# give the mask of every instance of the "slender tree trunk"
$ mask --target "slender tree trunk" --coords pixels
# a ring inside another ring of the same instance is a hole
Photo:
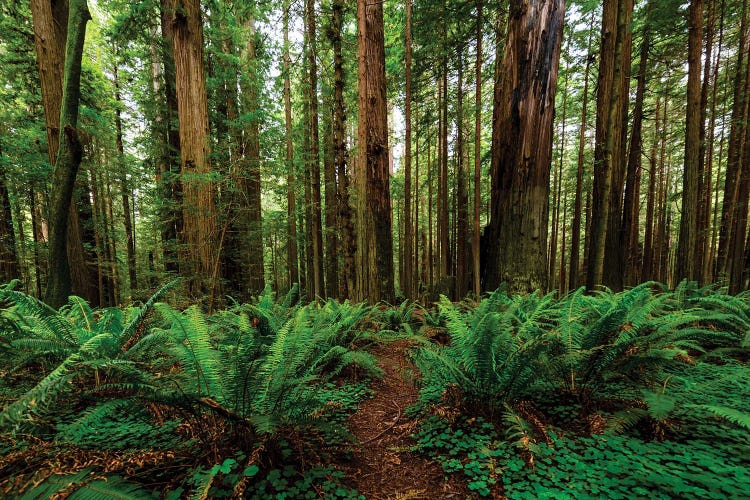
[[[492,202],[488,259],[495,262],[495,273],[486,277],[487,287],[492,290],[505,280],[512,291],[530,291],[547,288],[547,237],[554,103],[564,20],[564,0],[548,0],[528,4],[520,0],[513,0],[511,4],[508,38],[503,63],[500,98],[495,104],[501,108],[494,114],[492,150]]]
[[[650,14],[653,3],[649,2],[646,20],[644,25],[640,50],[635,107],[634,105],[631,139],[628,160],[623,217],[624,238],[622,244],[626,250],[626,268],[625,285],[630,286],[635,285],[641,278],[640,274],[641,270],[638,223],[640,209],[639,205],[643,142],[642,137],[643,112],[646,88],[646,77],[650,45]]]
[[[594,27],[595,12],[592,12],[591,20],[589,24],[589,34],[586,55],[586,64],[584,72],[584,85],[582,97],[582,106],[577,163],[576,186],[572,227],[570,264],[568,285],[571,290],[577,289],[580,284],[579,274],[580,268],[581,225],[582,219],[583,191],[584,165],[587,121],[590,72],[591,65],[595,58],[591,52]]]
[[[365,0],[357,0],[358,35],[359,135],[358,141],[359,151],[356,180],[357,185],[358,257],[357,300],[373,303],[384,301],[392,303],[394,299],[393,253],[392,245],[390,184],[388,162],[388,138],[385,67],[383,7],[379,2],[372,3]]]
[[[640,281],[648,281],[654,279],[654,224],[656,200],[658,153],[661,107],[660,96],[657,96],[656,104],[655,117],[654,136],[651,149],[650,159],[649,182],[646,215],[644,245],[643,264]]]
[[[49,279],[45,297],[45,301],[52,307],[57,308],[64,304],[71,293],[71,278],[67,250],[68,216],[70,209],[76,177],[83,153],[77,130],[80,93],[81,64],[85,37],[86,24],[91,17],[85,0],[69,0],[68,28],[60,121],[59,147],[53,177],[54,188],[50,210],[50,238]]]
[[[565,85],[563,91],[563,107],[562,112],[558,167],[553,185],[555,190],[554,194],[552,224],[552,236],[550,245],[549,271],[549,276],[548,281],[550,290],[556,288],[556,281],[558,273],[556,272],[558,243],[560,224],[560,210],[562,201],[563,168],[565,161],[565,151],[567,112],[569,80],[569,63],[566,59],[565,72]],[[570,53],[570,36],[567,41],[566,53]]]
[[[291,62],[289,44],[289,20],[290,0],[284,0],[283,11],[283,56],[285,120],[286,160],[287,178],[287,257],[288,275],[290,287],[299,282],[299,273],[297,239],[296,214],[295,174],[294,159],[294,147],[292,129],[291,84]]]
[[[413,276],[414,272],[412,268],[413,262],[413,231],[411,215],[411,189],[412,121],[412,0],[406,0],[406,62],[405,72],[406,76],[405,115],[405,151],[404,160],[405,164],[404,193],[404,217],[405,221],[404,248],[403,256],[404,260],[404,280],[402,284],[403,292],[407,299],[412,299],[414,294],[412,285],[414,281]]]
[[[482,71],[483,55],[482,51],[483,33],[482,27],[483,21],[483,0],[477,0],[476,48],[475,77],[475,120],[474,143],[474,192],[472,249],[473,267],[473,291],[478,298],[481,293],[480,229],[481,191],[481,139],[482,83]]]
[[[115,94],[115,99],[118,104],[115,110],[116,145],[119,155],[118,168],[123,211],[123,219],[125,231],[129,280],[129,287],[131,294],[137,287],[137,279],[135,245],[132,227],[129,196],[130,191],[125,170],[124,146],[123,142],[122,127],[121,109],[120,105],[122,101],[121,97],[119,79],[119,69],[116,61],[113,70]],[[117,57],[117,50],[115,47],[115,57]]]
[[[5,171],[2,165],[2,150],[0,147],[0,284],[9,282],[14,279],[20,278],[20,271],[16,248],[15,236],[13,226],[13,217]]]
[[[200,5],[199,0],[178,0],[174,15],[174,49],[180,142],[183,203],[183,225],[182,238],[185,249],[186,274],[190,277],[189,294],[196,296],[206,294],[214,290],[216,286],[215,280],[211,281],[217,264],[218,235],[217,230],[214,182],[211,177],[208,112],[205,75],[203,59],[203,38]]]
[[[709,180],[713,180],[714,151],[716,138],[715,129],[716,125],[718,92],[720,84],[719,71],[721,64],[724,39],[725,11],[725,1],[722,0],[720,8],[719,36],[717,53],[711,79],[712,86],[711,95],[711,108],[708,134],[708,142],[705,161],[707,170],[706,176]],[[721,178],[721,161],[724,155],[719,153],[717,166],[716,181],[707,188],[707,204],[710,220],[711,236],[708,246],[704,270],[704,282],[711,283],[715,281],[715,261],[717,229],[719,182]],[[724,133],[724,118],[722,118],[722,135],[720,143],[720,150],[723,149]],[[715,196],[713,206],[711,204],[711,195]],[[726,111],[726,101],[724,108]],[[723,112],[722,117],[726,116]]]
[[[456,212],[456,299],[463,299],[469,291],[469,252],[470,248],[469,235],[469,203],[467,162],[464,155],[464,128],[463,105],[463,56],[459,51],[456,120],[456,158],[458,163],[457,167]]]
[[[246,300],[261,293],[265,287],[262,209],[261,204],[261,180],[259,99],[260,89],[257,73],[256,41],[255,20],[250,13],[245,21],[247,40],[242,54],[245,69],[241,84],[243,89],[242,98],[243,115],[251,117],[246,121],[243,135],[244,141],[242,148],[243,152],[242,160],[238,170],[238,185],[239,191],[237,227],[240,238],[240,259],[243,269],[243,288],[241,296]]]
[[[312,279],[310,283],[314,297],[321,297],[325,294],[323,278],[323,253],[320,175],[318,98],[317,79],[317,54],[316,31],[315,0],[306,0],[305,17],[308,45],[307,51],[309,78],[309,118],[310,154],[308,166],[311,179],[311,211],[312,239],[311,243],[312,255]]]
[[[684,279],[695,281],[701,281],[702,262],[698,261],[698,248],[700,230],[699,221],[700,185],[701,123],[701,63],[703,31],[703,0],[691,0],[689,15],[688,60],[689,66],[687,96],[685,159],[683,178],[682,211],[675,272],[675,284]],[[744,245],[744,231],[741,239]]]
[[[340,229],[341,254],[343,263],[339,277],[341,285],[340,298],[350,298],[354,296],[356,288],[356,272],[355,268],[356,238],[349,194],[349,175],[347,171],[348,155],[345,133],[346,127],[346,115],[344,101],[345,76],[342,49],[343,12],[344,7],[343,0],[334,0],[332,6],[333,11],[332,28],[332,42],[334,53],[334,113],[333,118],[334,162],[338,180],[338,210],[337,218]]]
[[[173,274],[179,273],[178,237],[181,235],[183,226],[182,199],[182,188],[180,180],[180,138],[177,124],[178,112],[177,96],[175,87],[176,79],[174,59],[174,27],[172,21],[174,15],[170,0],[161,0],[161,31],[162,37],[161,58],[164,68],[163,75],[155,75],[154,81],[160,84],[163,77],[165,99],[163,113],[160,120],[163,125],[158,129],[163,147],[159,165],[159,176],[157,184],[162,202],[160,209],[161,231],[164,265],[167,272]]]

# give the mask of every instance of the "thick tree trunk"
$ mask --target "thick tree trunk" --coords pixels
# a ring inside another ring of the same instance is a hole
[[[86,0],[71,0],[69,6],[62,100],[60,119],[59,147],[53,177],[53,190],[50,211],[49,280],[44,300],[52,307],[57,308],[64,304],[71,293],[71,275],[67,252],[68,220],[76,177],[83,153],[77,130],[80,93],[81,64],[85,37],[86,25],[90,17]]]
[[[174,15],[174,49],[181,160],[183,207],[183,222],[182,241],[184,248],[185,273],[189,278],[189,293],[196,296],[210,293],[216,286],[215,277],[216,273],[218,241],[214,184],[209,156],[210,149],[206,83],[203,58],[203,37],[200,6],[199,0],[178,0]]]
[[[486,276],[487,288],[492,289],[507,281],[511,291],[530,291],[547,288],[547,236],[553,123],[555,94],[564,19],[564,0],[539,1],[529,4],[520,0],[515,0],[511,2],[508,38],[504,57],[499,100],[494,104],[500,108],[494,113],[492,151],[492,204],[488,243],[488,260],[494,263],[493,273]]]
[[[587,279],[587,287],[590,291],[602,284],[616,287],[617,283],[604,278],[606,252],[613,249],[606,244],[609,234],[618,233],[621,224],[620,199],[621,192],[615,184],[619,183],[619,164],[621,160],[622,110],[622,81],[625,76],[624,58],[628,35],[628,28],[632,3],[628,0],[605,0],[603,17],[601,53],[597,99],[597,125],[594,170],[594,188],[591,231]],[[618,260],[615,256],[606,267],[618,267]],[[617,275],[616,270],[608,269],[608,276]],[[615,229],[609,228],[613,220],[617,220]]]
[[[390,185],[388,157],[388,137],[386,93],[383,8],[381,3],[357,0],[358,40],[359,131],[358,136],[359,154],[356,179],[357,188],[358,256],[357,300],[372,303],[383,301],[394,303],[394,288]]]
[[[737,52],[737,62],[735,71],[733,104],[730,131],[723,203],[719,239],[717,270],[717,277],[721,279],[728,279],[732,258],[732,243],[734,222],[741,171],[742,161],[750,102],[750,87],[746,77],[746,67],[750,65],[750,28],[747,17],[747,0],[743,4],[743,13],[740,30],[741,34],[740,48]]]
[[[701,125],[701,63],[703,31],[703,0],[692,0],[689,9],[688,66],[689,64],[687,95],[686,135],[685,148],[685,161],[683,173],[683,185],[681,219],[675,270],[675,284],[684,279],[701,281],[702,263],[697,260],[700,227],[699,222],[700,183]],[[744,245],[744,231],[741,240]]]
[[[289,283],[290,287],[299,282],[299,272],[297,238],[296,215],[295,171],[294,162],[294,147],[292,129],[291,84],[291,62],[289,46],[289,20],[290,0],[285,0],[283,7],[283,56],[285,120],[286,161],[287,175],[287,261]]]

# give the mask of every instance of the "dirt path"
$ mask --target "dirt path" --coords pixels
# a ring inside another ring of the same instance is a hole
[[[417,371],[407,357],[407,352],[411,345],[407,339],[381,345],[370,351],[380,359],[379,365],[385,372],[384,379],[373,382],[374,397],[361,404],[357,412],[350,417],[348,425],[357,440],[351,461],[342,467],[347,474],[351,488],[355,488],[368,499],[437,499],[464,498],[468,497],[465,485],[456,478],[446,481],[441,465],[409,450],[415,443],[411,436],[416,429],[416,423],[405,416],[406,408],[417,400],[418,392],[412,381]]]

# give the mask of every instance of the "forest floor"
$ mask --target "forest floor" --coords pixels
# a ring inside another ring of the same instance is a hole
[[[435,499],[466,498],[470,495],[462,478],[457,475],[447,479],[440,464],[411,449],[416,445],[412,436],[419,422],[406,417],[406,409],[417,401],[418,393],[415,383],[419,373],[407,355],[414,341],[403,339],[377,345],[371,352],[380,359],[379,366],[384,370],[384,378],[372,382],[373,397],[361,403],[358,409],[349,419],[349,428],[356,439],[351,462],[340,467],[348,476],[348,485],[369,499],[381,500],[388,499]]]

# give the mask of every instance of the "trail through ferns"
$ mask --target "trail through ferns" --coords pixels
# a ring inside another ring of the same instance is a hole
[[[373,397],[363,402],[349,420],[349,427],[356,439],[352,453],[352,461],[341,466],[347,474],[349,485],[368,499],[418,499],[467,498],[466,488],[459,476],[454,476],[447,480],[440,464],[412,450],[415,442],[411,435],[416,431],[417,422],[406,417],[406,408],[418,400],[418,391],[413,382],[419,373],[406,355],[412,344],[408,339],[378,345],[371,352],[380,359],[379,366],[384,370],[384,377],[372,383]]]

